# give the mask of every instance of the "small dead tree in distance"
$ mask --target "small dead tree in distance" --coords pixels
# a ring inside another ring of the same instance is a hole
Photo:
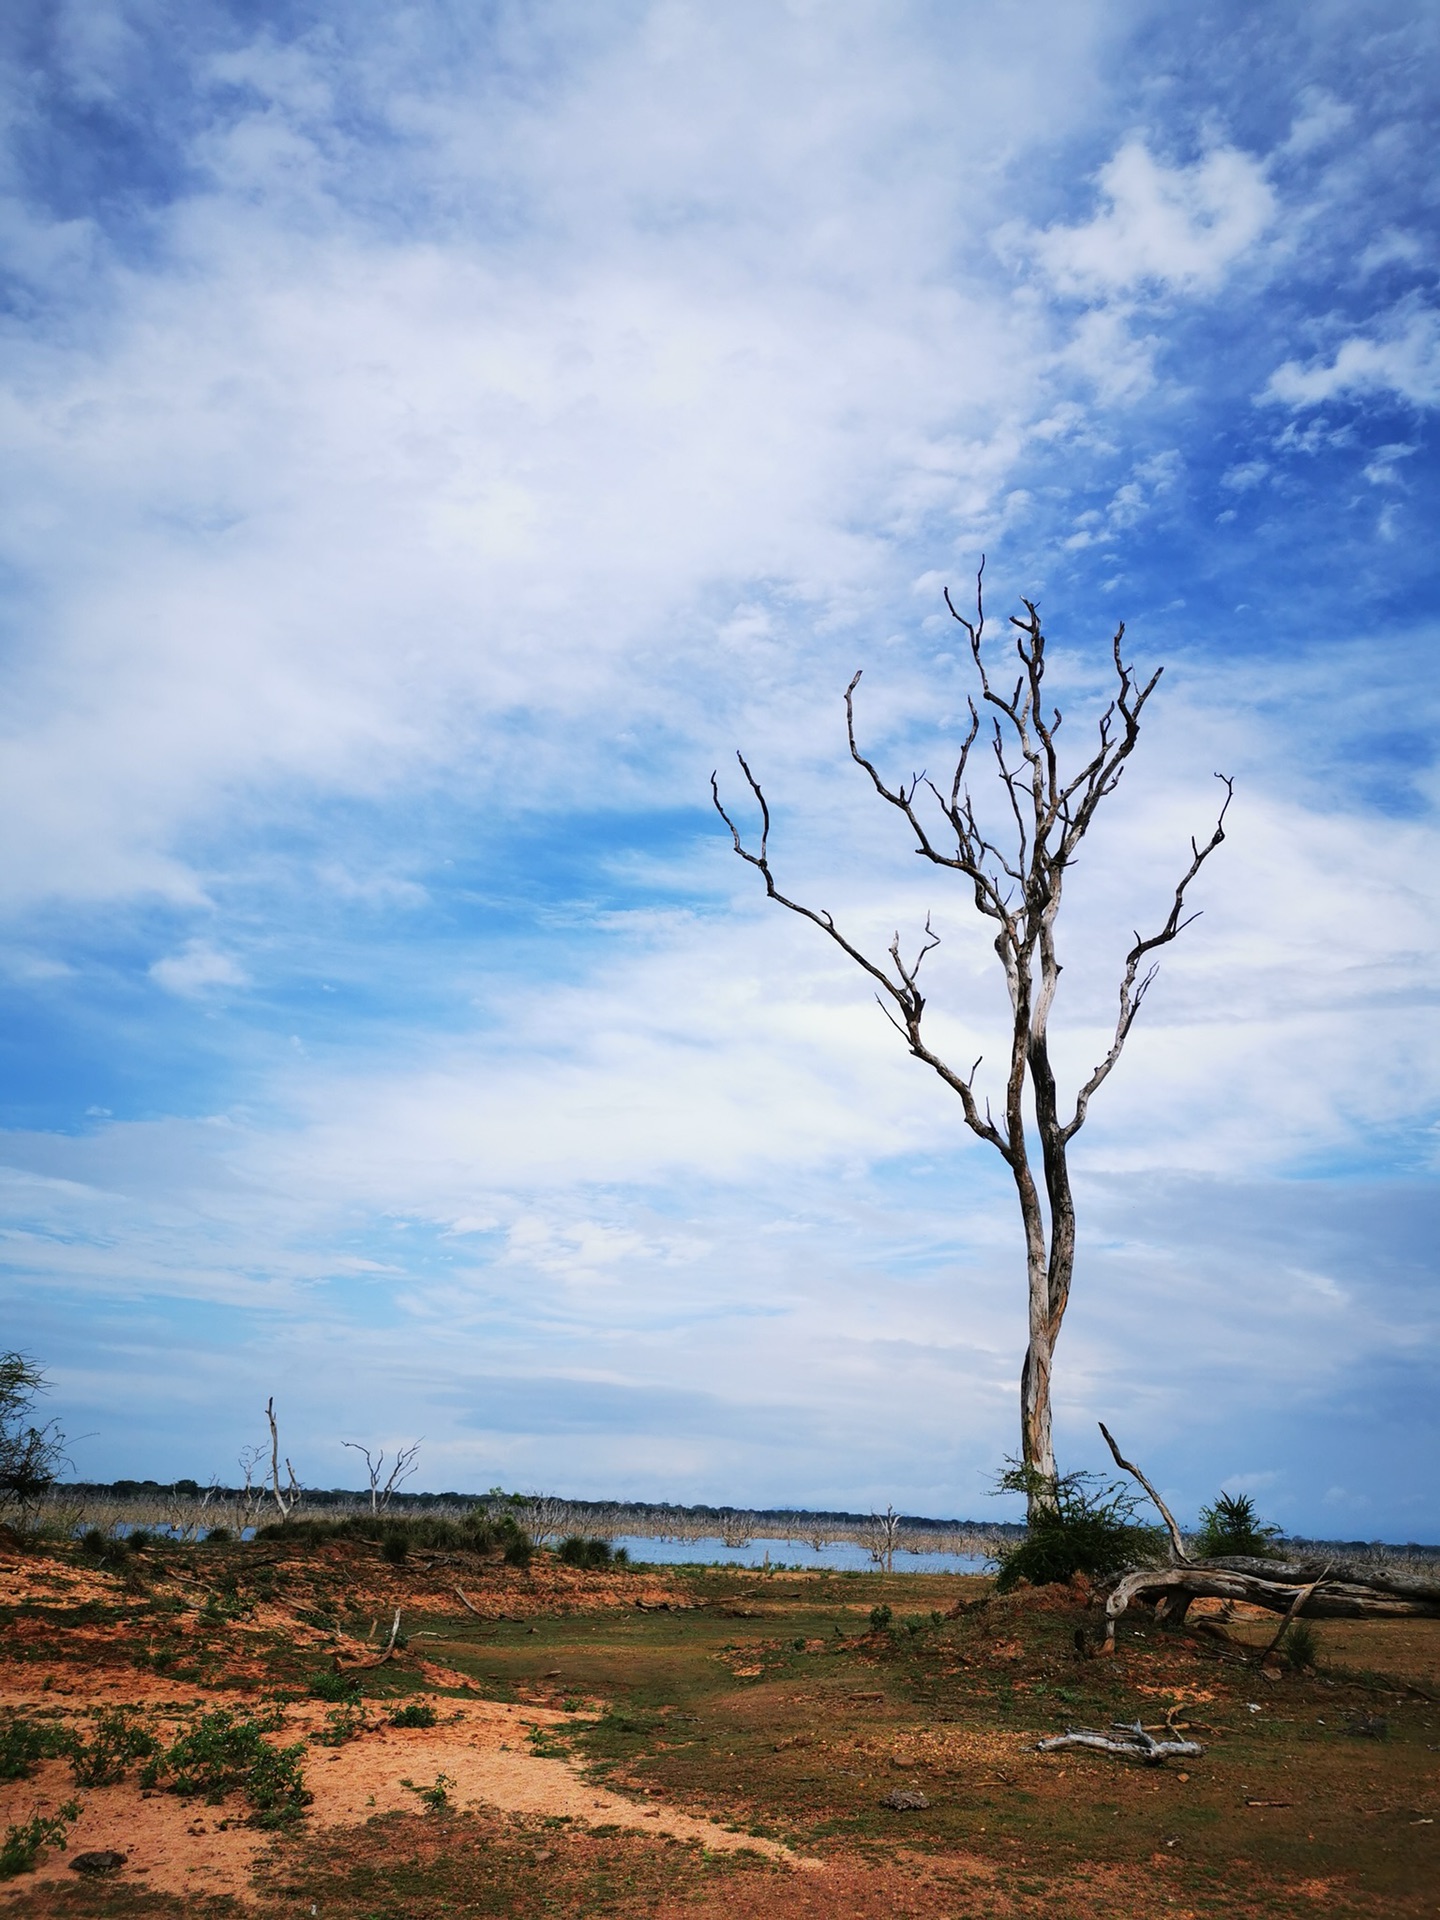
[[[418,1440],[410,1446],[398,1448],[388,1476],[382,1486],[380,1477],[384,1467],[385,1455],[383,1448],[373,1460],[370,1450],[359,1443],[344,1441],[342,1447],[361,1452],[366,1459],[372,1515],[386,1510],[395,1491],[418,1470],[417,1461],[422,1442]]]
[[[1004,847],[980,825],[969,788],[970,760],[983,723],[974,701],[948,793],[922,774],[891,787],[856,742],[854,696],[862,673],[856,672],[844,694],[849,751],[882,800],[902,814],[915,838],[917,855],[969,882],[977,912],[994,925],[994,947],[1004,973],[1013,1017],[1003,1109],[998,1117],[975,1094],[979,1060],[965,1073],[935,1054],[922,1033],[926,1000],[918,981],[924,960],[939,942],[928,918],[913,962],[904,961],[897,932],[885,964],[868,957],[841,932],[828,911],[809,908],[779,892],[769,862],[770,814],[764,794],[742,753],[736,758],[761,814],[759,851],[749,849],[720,799],[717,776],[712,774],[712,798],[740,857],[761,872],[769,898],[818,926],[876,983],[878,1002],[909,1048],[959,1096],[966,1126],[1001,1155],[1014,1179],[1025,1237],[1028,1297],[1028,1340],[1021,1380],[1021,1457],[1031,1504],[1046,1503],[1056,1477],[1051,1431],[1051,1377],[1054,1350],[1068,1302],[1076,1251],[1076,1219],[1068,1162],[1069,1145],[1084,1124],[1091,1100],[1119,1059],[1157,969],[1149,957],[1198,917],[1186,914],[1186,891],[1222,841],[1234,783],[1218,773],[1226,792],[1213,833],[1203,845],[1192,838],[1191,857],[1160,928],[1146,937],[1136,932],[1123,968],[1114,1038],[1064,1113],[1050,1054],[1049,1025],[1061,973],[1055,930],[1065,876],[1103,801],[1113,793],[1139,737],[1141,715],[1162,674],[1159,668],[1142,684],[1122,654],[1123,622],[1111,641],[1117,691],[1100,718],[1094,752],[1076,771],[1063,773],[1056,744],[1062,715],[1043,706],[1046,639],[1036,604],[1022,598],[1024,616],[1010,615],[1020,670],[1012,687],[993,683],[983,649],[983,558],[977,575],[975,619],[959,614],[946,590],[946,606],[966,633],[983,705],[991,722],[989,742],[1010,820]],[[937,834],[916,807],[922,786],[940,815]],[[1038,1181],[1026,1120],[1031,1117],[1041,1156]]]
[[[287,1455],[284,1462],[288,1477],[283,1485],[279,1473],[280,1447],[273,1395],[267,1401],[266,1414],[270,1435],[270,1475],[273,1498],[283,1521],[299,1505],[302,1495],[291,1461]]]

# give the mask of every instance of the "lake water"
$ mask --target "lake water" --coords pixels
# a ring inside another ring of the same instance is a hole
[[[612,1541],[614,1548],[624,1547],[633,1563],[674,1565],[715,1564],[761,1569],[767,1564],[773,1569],[781,1567],[792,1570],[879,1571],[868,1549],[849,1542],[827,1543],[817,1550],[804,1541],[779,1538],[754,1537],[744,1546],[728,1547],[720,1537],[684,1541],[618,1534]],[[894,1559],[895,1573],[960,1574],[985,1573],[990,1567],[983,1558],[954,1554],[897,1552]]]

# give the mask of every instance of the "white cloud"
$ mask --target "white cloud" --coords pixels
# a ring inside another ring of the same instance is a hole
[[[1171,167],[1156,159],[1142,140],[1131,139],[1100,169],[1096,184],[1108,205],[1083,226],[1052,226],[1032,240],[1035,254],[1059,290],[1095,298],[1148,289],[1201,295],[1216,292],[1236,263],[1256,244],[1276,216],[1276,197],[1259,162],[1234,147],[1215,147],[1192,165]]]
[[[1411,305],[1399,311],[1372,333],[1355,333],[1343,341],[1330,358],[1306,364],[1287,360],[1272,376],[1261,398],[1299,410],[1316,406],[1338,397],[1388,394],[1424,410],[1440,406],[1440,313]]]
[[[235,959],[201,940],[190,940],[180,952],[157,960],[149,969],[149,976],[168,992],[183,997],[200,997],[212,988],[241,987],[249,985],[249,976]]]

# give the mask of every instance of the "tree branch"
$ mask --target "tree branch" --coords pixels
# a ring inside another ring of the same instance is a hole
[[[1178,1564],[1189,1564],[1189,1557],[1186,1553],[1182,1536],[1172,1514],[1151,1483],[1140,1469],[1121,1455],[1116,1442],[1103,1421],[1098,1423],[1102,1434],[1117,1464],[1138,1481],[1162,1517],[1169,1534],[1173,1557]]]

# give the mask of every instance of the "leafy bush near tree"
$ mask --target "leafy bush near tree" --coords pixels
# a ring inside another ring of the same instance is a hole
[[[1160,1530],[1135,1519],[1141,1500],[1120,1482],[1105,1482],[1091,1472],[1076,1472],[1046,1481],[1029,1468],[1012,1462],[997,1482],[996,1492],[1023,1492],[1032,1504],[1025,1537],[997,1554],[997,1591],[1008,1592],[1024,1581],[1037,1586],[1066,1582],[1079,1573],[1090,1579],[1104,1579],[1155,1559],[1164,1542]]]

